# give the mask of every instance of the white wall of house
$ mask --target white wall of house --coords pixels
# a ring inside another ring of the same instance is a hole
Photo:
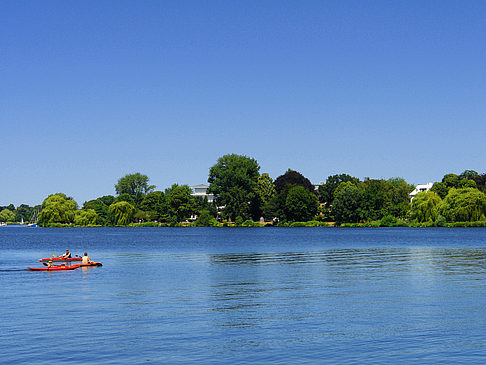
[[[418,193],[422,192],[426,192],[430,190],[432,188],[433,184],[432,182],[427,183],[429,184],[421,185],[417,185],[413,191],[409,194],[410,198],[411,203],[413,199]]]
[[[212,203],[214,200],[214,194],[208,194],[207,192],[207,188],[208,190],[209,186],[203,184],[199,184],[201,185],[191,186],[191,188],[193,192],[191,195],[196,197],[197,196],[204,197],[202,198],[207,197],[209,203]]]

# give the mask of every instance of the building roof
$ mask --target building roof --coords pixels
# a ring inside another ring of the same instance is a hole
[[[209,188],[209,186],[207,185],[202,184],[198,185],[192,186],[192,188]]]

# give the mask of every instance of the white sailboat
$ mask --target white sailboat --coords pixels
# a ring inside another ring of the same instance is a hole
[[[38,213],[37,209],[36,211],[35,209],[27,227],[37,227]]]

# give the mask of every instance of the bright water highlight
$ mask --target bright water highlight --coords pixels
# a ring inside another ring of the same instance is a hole
[[[4,363],[85,363],[89,361],[106,364],[163,363],[269,363],[483,363],[486,359],[486,229],[414,229],[258,228],[254,229],[168,228],[123,228],[37,229],[6,227],[0,229],[0,308],[1,312],[0,351]],[[26,266],[41,266],[37,259],[63,253],[66,248],[79,255],[86,251],[93,260],[103,262],[103,267],[61,272],[32,272],[24,270]]]

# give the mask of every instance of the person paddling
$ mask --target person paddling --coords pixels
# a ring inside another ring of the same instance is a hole
[[[88,256],[87,252],[85,252],[83,257],[82,260],[82,264],[87,264],[91,262],[90,258]]]
[[[66,259],[71,258],[71,254],[67,248],[66,251],[66,252],[58,257]]]

